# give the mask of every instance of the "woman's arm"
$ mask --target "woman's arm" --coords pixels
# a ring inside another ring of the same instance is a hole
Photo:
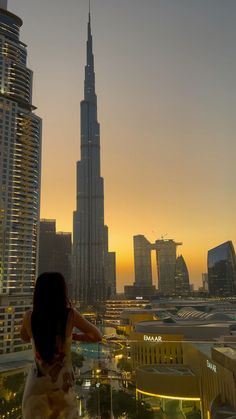
[[[80,331],[79,333],[73,333],[71,337],[75,340],[89,342],[99,342],[102,340],[102,336],[100,332],[96,327],[96,326],[91,323],[82,316],[77,310],[73,309],[73,327],[77,327]]]
[[[24,315],[20,332],[20,336],[23,341],[26,342],[30,342],[31,338],[29,334],[29,329],[28,324],[29,326],[29,320],[31,312],[32,311],[26,311]]]

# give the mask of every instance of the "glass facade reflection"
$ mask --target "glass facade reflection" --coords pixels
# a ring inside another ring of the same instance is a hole
[[[230,296],[235,295],[236,287],[236,260],[235,251],[231,240],[224,243],[208,251],[208,274],[209,290],[209,294],[215,296]]]

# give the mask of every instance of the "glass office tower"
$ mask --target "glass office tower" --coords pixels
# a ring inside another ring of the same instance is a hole
[[[175,294],[178,296],[185,296],[189,295],[190,291],[189,276],[188,269],[185,261],[182,255],[181,255],[176,258],[175,278]]]
[[[236,289],[236,260],[235,251],[233,245],[231,241],[228,241],[208,251],[208,277],[209,295],[216,296],[230,296],[235,295]]]

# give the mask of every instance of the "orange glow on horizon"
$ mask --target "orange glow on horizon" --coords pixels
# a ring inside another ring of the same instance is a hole
[[[92,31],[94,38],[96,89],[98,100],[98,120],[101,126],[101,172],[105,185],[105,222],[109,228],[109,250],[117,252],[117,288],[121,292],[124,284],[132,284],[134,280],[133,235],[142,234],[151,242],[166,234],[166,238],[183,242],[176,252],[183,255],[189,271],[191,284],[201,285],[201,274],[207,270],[207,250],[231,239],[236,246],[235,214],[236,210],[235,177],[235,70],[236,66],[234,37],[235,29],[235,5],[232,1],[227,9],[221,1],[214,8],[205,2],[184,2],[154,2],[125,2],[111,1],[109,6],[102,0],[93,5]],[[34,72],[33,104],[38,107],[36,112],[43,120],[42,186],[41,203],[41,218],[56,218],[58,231],[72,231],[72,220],[76,197],[76,162],[80,157],[80,101],[83,97],[84,70],[86,47],[87,4],[82,2],[72,2],[69,8],[66,3],[51,0],[46,21],[45,11],[40,2],[27,2],[27,7],[16,1],[11,9],[24,18],[22,40],[29,44],[30,66]],[[31,30],[35,15],[44,31]],[[61,27],[68,29],[61,36]]]

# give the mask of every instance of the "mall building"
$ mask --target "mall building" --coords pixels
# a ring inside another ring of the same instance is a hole
[[[178,417],[215,419],[236,418],[236,339],[234,335],[235,321],[224,321],[212,322],[193,320],[170,321],[155,320],[142,321],[133,325],[130,335],[129,355],[133,367],[136,371],[136,389],[137,397],[143,399],[152,405],[154,409],[162,411],[165,417]]]

